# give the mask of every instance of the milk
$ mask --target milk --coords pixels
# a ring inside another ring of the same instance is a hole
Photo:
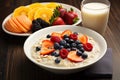
[[[101,34],[103,34],[106,28],[108,20],[109,12],[109,6],[105,5],[107,4],[92,2],[94,3],[88,3],[83,5],[81,9],[82,21],[83,26],[90,28],[96,31]]]

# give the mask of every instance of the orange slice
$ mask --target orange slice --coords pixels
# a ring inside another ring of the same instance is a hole
[[[46,4],[46,7],[53,9],[54,9],[58,6],[60,5],[60,4],[53,2]]]
[[[40,7],[35,7],[37,8],[34,8],[28,12],[28,18],[31,20],[35,19],[34,18],[35,13],[39,8]]]
[[[23,14],[27,16],[28,12],[32,9],[30,8],[25,6],[21,6],[17,8],[16,8],[13,13],[14,18],[15,17]]]
[[[45,8],[41,8],[36,11],[34,17],[34,19],[40,18],[44,20],[49,23],[49,19],[50,21],[52,14],[53,16],[53,10],[52,10],[49,8],[43,7]]]
[[[33,3],[28,6],[33,9],[37,7],[41,8],[46,6],[40,3],[36,2],[37,3]]]

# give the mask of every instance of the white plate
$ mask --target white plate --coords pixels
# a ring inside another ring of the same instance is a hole
[[[25,54],[29,60],[33,61],[32,62],[45,69],[56,73],[64,73],[62,74],[67,73],[71,73],[76,72],[82,70],[91,65],[97,62],[98,61],[104,56],[107,49],[107,45],[105,39],[98,33],[90,29],[78,26],[70,25],[63,25],[61,26],[57,26],[45,28],[38,31],[37,31],[27,38],[24,44],[24,50]],[[55,67],[43,64],[38,62],[33,58],[32,59],[31,52],[31,48],[35,43],[37,41],[42,37],[39,35],[44,35],[42,34],[46,35],[51,33],[55,31],[56,32],[63,31],[67,29],[69,29],[73,31],[73,32],[77,32],[85,34],[93,38],[98,44],[100,48],[100,56],[96,59],[87,64],[83,65],[85,66],[80,67],[78,66],[69,68],[69,67],[64,68],[62,67]]]
[[[11,35],[20,36],[28,36],[32,34],[33,33],[14,33],[9,31],[5,29],[4,25],[7,20],[12,16],[12,12],[11,14],[7,16],[4,20],[2,24],[2,29],[7,33]],[[64,8],[68,9],[69,10],[71,8],[73,8],[76,13],[78,14],[78,18],[79,18],[78,22],[77,22],[74,24],[72,25],[77,25],[82,21],[81,18],[81,13],[79,9],[73,6],[66,4],[60,3],[63,7]],[[43,4],[46,4],[50,2],[48,2],[43,2]]]

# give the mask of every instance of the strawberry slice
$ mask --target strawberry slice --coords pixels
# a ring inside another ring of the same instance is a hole
[[[64,35],[68,35],[68,37],[71,33],[72,35],[72,31],[68,29],[64,31],[63,31],[61,35],[63,38]]]
[[[53,36],[57,36],[61,39],[62,39],[61,34],[61,33],[54,32],[50,35]]]
[[[85,35],[81,35],[83,36],[79,37],[80,42],[83,42],[81,43],[86,44],[88,41],[88,37]]]
[[[74,62],[82,62],[84,59],[80,56],[76,55],[76,52],[78,51],[70,51],[68,54],[67,58],[71,61]]]
[[[56,17],[52,24],[53,25],[65,25],[65,24],[64,20],[60,17]]]
[[[54,43],[52,41],[48,40],[43,40],[42,43],[41,51],[40,54],[42,55],[46,55],[51,53],[55,50],[54,47]]]

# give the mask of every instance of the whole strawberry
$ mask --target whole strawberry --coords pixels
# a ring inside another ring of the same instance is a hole
[[[61,17],[56,17],[52,24],[53,25],[65,25],[65,23]]]
[[[63,19],[67,25],[68,24],[71,25],[75,23],[75,21],[76,23],[78,19],[78,15],[72,10],[67,12],[66,12],[63,17]]]

